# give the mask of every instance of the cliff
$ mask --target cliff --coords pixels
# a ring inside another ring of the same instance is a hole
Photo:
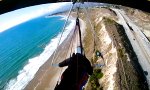
[[[88,10],[88,15],[86,14],[84,9],[81,9],[80,12],[79,16],[86,22],[87,29],[86,30],[86,34],[83,40],[84,42],[84,47],[86,55],[93,65],[94,64],[105,64],[105,66],[96,68],[94,68],[94,72],[86,86],[85,90],[144,90],[148,90],[148,85],[146,77],[142,68],[139,62],[139,60],[132,46],[123,26],[121,24],[117,23],[118,19],[119,19],[117,15],[112,9],[106,8],[91,8],[89,9]],[[104,63],[102,59],[102,58],[96,56],[95,54],[96,50],[100,51],[102,54],[104,58]],[[90,19],[92,25],[90,25],[90,23],[88,19]],[[91,30],[92,28],[94,32]],[[96,32],[95,33],[95,34],[92,33]],[[95,45],[94,43],[95,40]]]

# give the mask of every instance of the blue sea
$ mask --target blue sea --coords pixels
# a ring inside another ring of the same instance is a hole
[[[43,16],[30,20],[18,25],[11,28],[0,33],[0,90],[6,89],[11,90],[19,90],[26,86],[29,81],[33,78],[35,74],[38,70],[41,65],[48,59],[55,49],[57,45],[58,39],[60,35],[60,33],[63,27],[65,21],[63,18],[65,17],[58,16],[54,16],[48,17]],[[71,21],[67,24],[69,25],[69,24]],[[65,37],[67,36],[66,34]]]

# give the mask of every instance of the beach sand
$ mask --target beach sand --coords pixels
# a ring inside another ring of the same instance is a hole
[[[41,66],[35,76],[29,83],[25,88],[24,90],[54,90],[54,88],[56,85],[56,84],[60,77],[62,72],[64,71],[66,67],[61,68],[59,67],[55,67],[51,65],[54,54],[47,60],[47,62],[45,64]],[[67,58],[69,58],[71,53],[75,51],[76,46],[78,42],[77,41],[78,38],[74,37],[77,35],[73,35],[73,29],[64,41],[63,41],[61,45],[60,44],[56,52],[56,53],[53,64],[57,64],[62,61],[66,59]],[[82,35],[84,36],[85,23],[84,21],[80,19],[80,23]],[[72,40],[73,44],[71,46],[70,44]]]

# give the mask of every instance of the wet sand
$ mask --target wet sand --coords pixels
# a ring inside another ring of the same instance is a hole
[[[43,65],[41,66],[35,76],[29,83],[25,88],[24,90],[54,90],[54,88],[61,75],[61,74],[65,69],[66,67],[61,68],[59,67],[55,67],[51,65],[54,54],[47,60],[47,62]],[[72,30],[65,40],[62,43],[58,48],[55,55],[54,62],[52,63],[57,64],[62,61],[66,59],[67,58],[69,58],[71,53],[75,51],[76,44],[78,43],[77,40],[76,35],[73,35],[73,30]],[[81,21],[80,23],[82,34],[83,35],[84,33],[85,25],[84,21],[80,20]],[[72,45],[71,43],[72,40]]]

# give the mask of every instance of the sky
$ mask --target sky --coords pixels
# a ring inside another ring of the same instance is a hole
[[[0,29],[0,33],[14,26],[22,23],[37,17],[44,15],[48,15],[58,12],[69,10],[69,8],[70,8],[72,4],[69,2],[64,2],[62,3],[55,3],[45,4],[33,6],[20,9],[16,10],[6,13],[0,15],[0,24],[1,28]]]

